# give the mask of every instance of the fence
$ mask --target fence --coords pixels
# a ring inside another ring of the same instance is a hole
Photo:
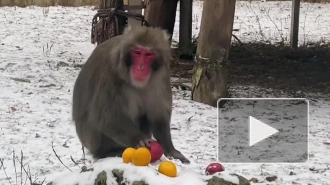
[[[13,6],[24,7],[34,5],[45,7],[52,6],[60,5],[63,6],[75,6],[73,7],[82,6],[88,6],[92,5],[95,6],[99,4],[99,0],[0,0],[0,5],[1,7],[6,6]]]
[[[330,3],[330,0],[301,0],[301,2],[316,3]],[[293,1],[291,0],[265,0],[268,1]],[[260,0],[236,0],[239,1],[262,1]]]
[[[90,5],[94,6],[98,6],[99,2],[99,0],[0,0],[0,7],[5,6],[13,6],[24,7],[32,5],[42,6],[43,7],[60,5],[63,6],[75,6],[73,7],[82,6],[90,6]],[[330,3],[330,0],[301,0],[302,2],[319,3]],[[266,0],[269,1],[292,1],[290,0]],[[259,0],[236,0],[239,1],[261,1]]]

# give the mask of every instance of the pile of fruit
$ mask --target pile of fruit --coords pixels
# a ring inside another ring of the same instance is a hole
[[[150,142],[150,151],[147,147],[143,147],[136,149],[132,148],[128,148],[123,152],[122,157],[124,163],[131,163],[136,166],[147,166],[151,163],[153,163],[160,159],[163,154],[163,150],[160,144],[155,141],[151,141],[153,142]],[[158,168],[158,172],[165,175],[169,177],[176,177],[177,175],[177,169],[175,164],[169,161],[163,161],[159,164]]]
[[[128,148],[123,152],[122,157],[124,163],[131,163],[136,166],[147,166],[151,163],[153,163],[160,159],[163,154],[163,150],[160,144],[155,141],[151,141],[153,142],[150,142],[150,151],[149,149],[145,147],[141,147],[137,149],[132,148]],[[176,166],[173,162],[169,161],[163,161],[159,164],[158,168],[158,172],[169,177],[176,177],[177,175],[177,170]],[[207,166],[205,171],[206,175],[212,175],[218,172],[220,172],[224,171],[224,167],[221,164],[217,163],[212,163]]]

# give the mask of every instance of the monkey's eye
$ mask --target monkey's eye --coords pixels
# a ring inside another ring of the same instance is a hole
[[[145,56],[151,56],[153,54],[149,52],[145,54],[147,55]]]
[[[133,52],[136,54],[139,55],[141,54],[140,51],[137,50]]]

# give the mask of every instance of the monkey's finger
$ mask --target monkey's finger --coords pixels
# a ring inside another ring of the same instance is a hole
[[[190,164],[190,160],[189,160],[183,156],[183,158],[179,159],[183,164]]]
[[[145,142],[144,144],[144,140],[140,140],[138,146],[139,147],[146,147]]]
[[[157,142],[157,140],[152,138],[148,140],[150,141],[148,142],[153,142],[151,141],[156,142]]]
[[[165,156],[169,159],[174,159],[172,158],[177,159],[178,159],[184,164],[190,164],[190,160],[189,160],[185,157],[183,155],[181,156]]]
[[[169,154],[165,155],[166,157],[170,159],[171,158],[178,159],[184,164],[190,164],[190,160],[185,157],[181,152],[177,151],[173,152]]]
[[[145,147],[149,148],[150,150],[150,142],[153,140],[151,139],[144,139],[143,141],[145,145]]]

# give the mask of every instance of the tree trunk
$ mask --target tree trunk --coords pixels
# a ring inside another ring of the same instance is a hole
[[[191,43],[192,41],[192,10],[193,0],[180,0],[180,15],[179,34],[179,42],[180,58],[193,60],[193,56],[194,57]]]
[[[198,44],[196,54],[196,63],[194,67],[192,81],[192,100],[214,106],[217,106],[217,102],[219,98],[223,98],[228,96],[227,81],[227,68],[228,56],[231,40],[234,18],[236,0],[204,0],[203,9],[200,32],[198,39]]]
[[[145,19],[151,26],[155,27],[159,27],[166,30],[170,36],[171,34],[170,41],[171,41],[173,33],[175,22],[178,0],[147,0],[146,3],[146,7],[144,15],[145,15]]]

